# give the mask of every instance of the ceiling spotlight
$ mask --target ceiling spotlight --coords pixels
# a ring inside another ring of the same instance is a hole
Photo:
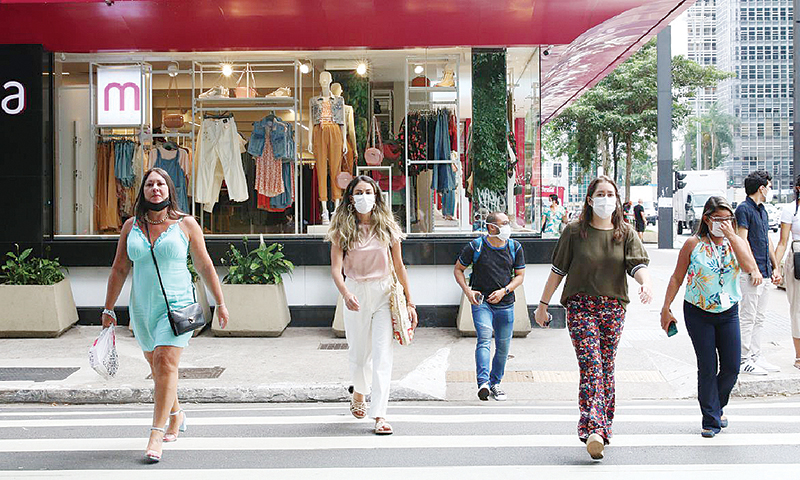
[[[304,74],[308,74],[310,71],[310,67],[308,63],[302,63],[299,68],[301,73]]]
[[[168,73],[170,77],[176,77],[178,74],[179,70],[179,66],[176,61],[168,65],[167,70]]]
[[[422,65],[417,65],[414,70],[415,73],[419,75],[420,73],[421,75],[424,70],[424,69]]]
[[[222,74],[227,77],[230,77],[233,73],[233,67],[229,64],[223,64],[222,67]]]
[[[360,62],[357,67],[356,71],[359,75],[364,76],[367,72],[367,67],[366,63],[362,62]]]

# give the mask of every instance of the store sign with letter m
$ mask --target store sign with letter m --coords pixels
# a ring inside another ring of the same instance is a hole
[[[142,82],[142,69],[137,66],[126,66],[122,67],[98,67],[97,74],[96,107],[98,125],[116,126],[137,125],[141,124],[143,111]]]

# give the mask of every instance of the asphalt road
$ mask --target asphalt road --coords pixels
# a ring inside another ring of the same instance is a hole
[[[166,446],[161,464],[149,465],[142,460],[152,411],[150,405],[84,406],[5,406],[0,413],[0,478],[172,478],[179,475],[189,478],[437,478],[560,478],[669,479],[712,478],[797,478],[800,466],[800,397],[779,399],[734,400],[726,410],[731,425],[713,440],[700,437],[700,412],[695,401],[626,401],[618,405],[613,437],[603,462],[592,462],[576,435],[577,407],[574,403],[468,402],[392,403],[388,417],[396,430],[393,436],[378,437],[371,433],[372,421],[353,419],[344,404],[243,404],[186,405],[189,430],[175,443]]]

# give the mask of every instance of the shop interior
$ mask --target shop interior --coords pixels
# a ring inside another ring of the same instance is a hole
[[[471,48],[441,48],[379,51],[160,53],[56,54],[56,126],[55,232],[60,236],[116,235],[125,219],[131,216],[144,171],[158,165],[173,177],[179,209],[194,215],[208,235],[323,235],[345,187],[354,175],[365,174],[377,179],[402,228],[410,234],[465,234],[480,226],[479,212],[472,212],[469,150],[472,109]],[[539,49],[510,47],[507,54],[509,155],[507,208],[517,233],[537,234],[542,210],[539,147]],[[139,95],[110,75],[123,71],[139,73]],[[121,123],[101,106],[103,101],[138,117]]]

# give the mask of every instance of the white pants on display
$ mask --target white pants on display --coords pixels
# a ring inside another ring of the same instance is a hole
[[[348,278],[345,283],[349,291],[355,295],[360,305],[360,311],[344,310],[345,333],[349,347],[349,359],[352,381],[356,392],[366,395],[372,392],[372,396],[368,415],[373,418],[385,417],[388,406],[393,359],[393,334],[389,301],[389,293],[391,282],[391,276],[379,280],[357,281]]]
[[[739,304],[739,312],[741,336],[741,356],[742,362],[749,360],[756,360],[761,354],[761,336],[764,326],[765,317],[768,305],[769,289],[773,283],[766,277],[761,284],[757,286],[752,285],[750,274],[741,274],[740,283],[742,298]]]
[[[795,279],[794,274],[794,264],[793,251],[800,251],[800,242],[793,242],[792,247],[784,263],[784,281],[790,308],[789,311],[790,315],[792,338],[800,338],[800,280]]]
[[[241,203],[249,198],[247,183],[242,164],[239,136],[235,121],[231,119],[204,119],[198,138],[199,144],[198,149],[199,154],[195,190],[195,201],[205,205],[204,209],[209,212],[218,200],[223,180],[226,182],[229,199]]]

